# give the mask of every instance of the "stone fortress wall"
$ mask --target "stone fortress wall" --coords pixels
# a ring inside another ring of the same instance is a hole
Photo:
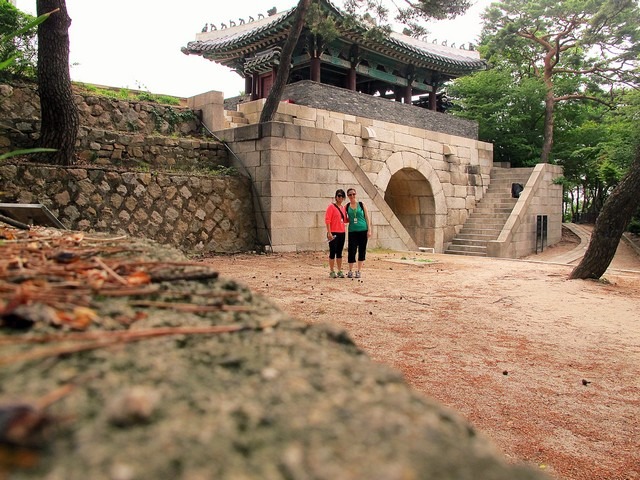
[[[371,212],[375,231],[370,246],[403,250],[416,250],[421,246],[442,254],[484,195],[491,180],[493,145],[477,140],[477,123],[313,82],[300,82],[286,87],[277,115],[278,124],[262,125],[257,124],[265,100],[239,103],[237,108],[247,125],[218,132],[236,154],[236,158],[251,172],[271,235],[274,251],[319,250],[324,248],[324,212],[336,189],[354,186]],[[507,238],[518,242],[518,248],[502,245],[491,250],[509,256],[522,256],[531,252],[536,241],[529,230],[531,217],[541,213],[549,215],[553,224],[549,244],[559,241],[561,214],[561,190],[557,196],[551,181],[561,173],[545,166],[545,172],[527,193],[528,204],[518,209],[519,221],[510,223],[516,228]],[[332,110],[315,107],[323,105],[336,105]],[[265,231],[259,232],[262,242]],[[450,130],[459,134],[444,133]]]
[[[371,213],[375,232],[371,246],[415,251],[420,246],[429,246],[442,253],[446,236],[452,237],[482,196],[488,182],[491,166],[491,146],[474,140],[442,134],[291,104],[280,104],[280,115],[295,117],[292,124],[250,125],[218,132],[251,172],[269,224],[274,249],[278,251],[322,250],[325,235],[324,212],[336,189],[356,186],[360,200],[366,203]],[[408,183],[415,182],[414,196],[397,201],[415,204],[420,223],[410,233],[385,201],[385,192],[392,176],[401,171],[416,172],[415,180],[408,172],[398,188],[398,192],[411,188]],[[263,102],[258,101],[241,106],[249,120],[258,116]],[[461,153],[448,160],[444,153],[444,143],[452,150],[459,149]],[[363,132],[376,138],[362,139]],[[450,162],[455,162],[458,168],[450,169]],[[421,239],[421,244],[417,245],[414,238]]]

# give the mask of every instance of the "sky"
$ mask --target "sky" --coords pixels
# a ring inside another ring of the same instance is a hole
[[[67,11],[72,20],[70,31],[70,49],[71,77],[74,81],[147,91],[151,93],[187,97],[213,90],[224,92],[225,98],[241,94],[244,88],[244,80],[234,71],[198,56],[182,54],[181,48],[196,37],[206,23],[214,23],[219,27],[222,22],[229,24],[229,19],[239,23],[240,18],[247,20],[249,16],[267,15],[267,10],[273,7],[283,11],[297,4],[297,0],[194,0],[165,1],[149,0],[66,0]],[[463,17],[448,21],[430,22],[425,24],[431,33],[427,40],[447,41],[456,45],[476,43],[481,29],[480,13],[490,4],[491,0],[473,0],[473,5]],[[37,0],[16,0],[16,7],[35,16]],[[342,6],[341,0],[333,0],[336,6]]]

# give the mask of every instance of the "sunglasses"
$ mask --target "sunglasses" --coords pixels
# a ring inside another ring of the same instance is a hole
[[[357,195],[354,193],[350,193],[346,195],[350,196],[349,197]]]
[[[344,198],[344,195],[340,194],[336,195],[336,198]]]

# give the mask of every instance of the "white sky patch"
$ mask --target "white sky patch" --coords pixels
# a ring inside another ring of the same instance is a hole
[[[257,20],[259,12],[266,16],[269,8],[276,7],[279,12],[297,5],[297,0],[238,0],[229,2],[206,0],[182,0],[178,2],[159,2],[155,0],[112,0],[108,1],[66,0],[67,9],[72,21],[70,29],[70,49],[71,77],[74,81],[149,91],[153,93],[186,97],[212,90],[222,91],[226,97],[238,95],[244,90],[244,81],[239,75],[220,65],[197,56],[182,54],[181,47],[194,40],[205,24],[214,23],[219,29],[221,23],[239,22],[240,17],[247,22],[250,16]],[[425,25],[430,31],[429,40],[446,41],[457,45],[477,43],[481,28],[480,14],[490,4],[491,0],[478,0],[463,17],[448,21],[429,22]],[[17,0],[17,8],[35,15],[36,0]],[[340,0],[333,0],[336,6],[342,6]]]

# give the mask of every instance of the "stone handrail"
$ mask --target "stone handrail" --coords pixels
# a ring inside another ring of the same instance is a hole
[[[528,216],[531,212],[538,198],[539,190],[548,187],[547,174],[556,175],[561,175],[561,168],[550,164],[537,164],[534,169],[509,217],[506,222],[501,232],[496,240],[492,240],[487,243],[487,255],[490,257],[499,257],[503,258],[519,256],[519,251],[516,243],[515,237],[523,228],[526,222],[530,220]]]

